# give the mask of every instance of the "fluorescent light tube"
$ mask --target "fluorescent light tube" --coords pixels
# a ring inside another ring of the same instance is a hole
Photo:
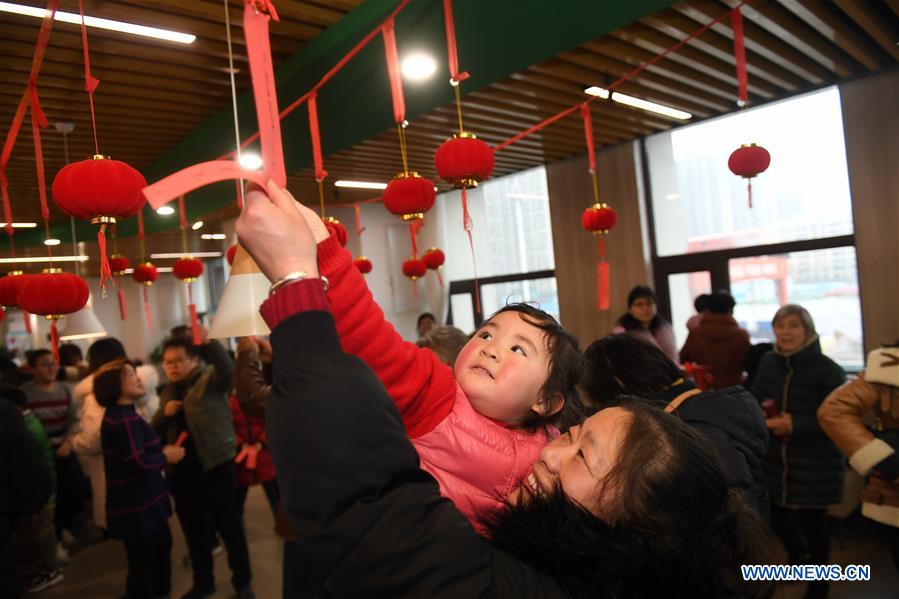
[[[343,180],[339,180],[334,183],[335,187],[350,188],[363,189],[382,190],[386,189],[387,185],[386,183],[358,181]]]
[[[51,258],[49,257],[27,257],[5,258],[0,258],[0,264],[34,263],[65,262],[85,262],[89,260],[88,255],[79,255],[77,256],[55,256]]]
[[[220,257],[224,254],[221,252],[177,252],[175,253],[154,253],[150,255],[150,259],[174,259],[187,257],[200,258],[207,258]]]
[[[687,120],[692,118],[692,114],[684,111],[659,104],[617,92],[610,92],[603,88],[592,86],[584,90],[584,93],[604,99],[611,97],[612,101],[679,120]]]

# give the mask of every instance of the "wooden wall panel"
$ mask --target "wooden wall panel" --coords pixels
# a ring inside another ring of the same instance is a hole
[[[546,166],[561,319],[564,326],[575,332],[584,348],[597,338],[611,332],[615,321],[626,309],[626,295],[634,285],[645,284],[650,280],[643,248],[635,163],[635,142],[627,142],[601,150],[597,155],[600,196],[618,212],[618,223],[607,238],[607,252],[611,273],[611,310],[599,312],[596,307],[596,266],[598,253],[596,237],[583,230],[580,224],[581,213],[592,201],[592,184],[587,172],[586,155],[550,164]]]
[[[862,309],[866,350],[874,349],[881,343],[899,339],[899,108],[899,69],[857,80],[840,85],[847,158],[853,207]]]

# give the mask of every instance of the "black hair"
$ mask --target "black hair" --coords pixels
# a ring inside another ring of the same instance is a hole
[[[120,341],[113,337],[108,337],[94,342],[88,349],[88,354],[89,372],[94,372],[104,365],[115,360],[127,358],[124,347]]]
[[[27,395],[20,388],[10,385],[2,385],[0,388],[0,398],[7,400],[11,402],[18,407],[21,408],[25,407],[27,400]]]
[[[544,415],[531,411],[516,425],[522,429],[533,431],[551,424],[556,424],[565,430],[573,421],[578,421],[582,415],[576,387],[582,375],[583,367],[583,358],[580,353],[577,338],[563,327],[552,315],[528,303],[509,303],[489,317],[485,323],[504,312],[517,312],[524,322],[541,330],[545,341],[545,346],[549,356],[548,364],[549,368],[547,379],[541,388],[539,399],[545,403]]]
[[[186,355],[190,358],[196,358],[200,357],[200,349],[198,346],[194,345],[191,339],[182,337],[171,337],[165,341],[162,350],[163,355],[168,349],[177,348],[184,348]]]
[[[700,294],[695,298],[694,303],[694,308],[697,313],[701,313],[708,309],[708,303],[711,296],[710,294]]]
[[[191,328],[187,325],[177,325],[170,330],[170,338],[192,338],[192,333]]]
[[[53,355],[51,351],[46,349],[36,349],[28,352],[27,357],[27,363],[29,367],[34,367],[37,363],[40,358],[46,355]]]
[[[653,344],[631,335],[610,335],[593,342],[584,353],[586,364],[581,386],[591,404],[600,409],[618,404],[620,397],[627,395],[639,396],[664,405],[666,392],[683,374],[661,349]]]
[[[614,488],[617,499],[611,502],[612,510],[601,519],[565,495],[560,487],[549,493],[540,492],[500,511],[486,522],[493,545],[514,555],[554,578],[572,597],[655,597],[669,595],[700,597],[771,597],[774,584],[743,581],[739,565],[771,563],[771,552],[766,545],[765,527],[754,513],[745,506],[739,493],[728,489],[723,467],[713,447],[696,430],[640,399],[621,402],[630,417],[615,464],[598,489],[597,502],[606,491]]]
[[[126,366],[134,366],[130,362],[124,359],[119,359],[108,363],[101,367],[98,371],[94,373],[93,382],[93,392],[97,403],[106,408],[108,408],[115,405],[122,395],[122,387],[123,371]]]
[[[720,290],[714,292],[710,297],[708,304],[708,309],[711,313],[722,314],[731,314],[736,304],[736,301],[730,293],[724,290]]]
[[[60,359],[60,366],[76,366],[82,361],[83,357],[81,349],[77,345],[70,343],[65,343],[60,345],[58,351]]]
[[[429,318],[436,324],[437,321],[435,316],[431,313],[425,312],[418,316],[416,324],[416,331],[420,327],[421,323],[424,319]]]
[[[627,300],[629,309],[638,299],[645,298],[650,299],[654,304],[658,305],[656,296],[652,289],[647,286],[635,286],[628,294]],[[626,331],[643,329],[644,325],[627,311],[618,319],[617,324],[623,327]],[[652,334],[665,324],[665,320],[657,313],[650,322],[649,329]]]

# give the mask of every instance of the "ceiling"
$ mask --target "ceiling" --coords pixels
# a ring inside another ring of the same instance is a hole
[[[454,3],[461,63],[473,76],[462,85],[465,127],[493,145],[585,98],[582,90],[589,85],[606,85],[736,5],[738,0],[647,1],[584,16],[584,2],[554,3],[551,11],[535,0],[524,10],[508,12],[505,3]],[[138,167],[151,181],[191,163],[215,158],[234,145],[223,4],[214,0],[129,0],[117,2],[85,0],[85,13],[194,33],[199,39],[189,48],[89,29],[92,72],[102,81],[95,98],[101,150]],[[899,0],[755,0],[743,9],[751,105],[761,104],[899,65]],[[327,201],[352,202],[371,197],[372,192],[334,191],[334,179],[387,180],[400,169],[397,136],[391,122],[386,77],[375,76],[383,71],[383,46],[376,40],[321,92],[319,102],[325,158]],[[353,0],[306,2],[276,1],[281,21],[270,26],[281,107],[303,94],[354,42],[378,24],[394,3]],[[735,111],[736,86],[730,22],[728,18],[616,90],[692,113],[691,122]],[[93,153],[83,76],[79,30],[75,25],[56,24],[39,81],[41,101],[50,121],[71,121],[77,126],[69,141],[73,160]],[[411,168],[434,179],[433,151],[455,129],[455,111],[444,69],[426,85],[405,84],[410,125],[407,131]],[[40,20],[1,13],[0,132],[8,126],[25,85]],[[494,177],[584,153],[583,129],[576,113],[498,153]],[[597,147],[634,139],[679,125],[679,121],[605,100],[591,103]],[[396,18],[399,48],[425,46],[442,58],[445,50],[439,2],[414,1]],[[298,197],[311,197],[313,192],[306,110],[300,109],[282,121],[290,187]],[[15,220],[40,220],[29,128],[24,127],[9,167]],[[192,217],[211,223],[236,216],[232,187],[198,191],[187,198]],[[229,0],[238,90],[248,89],[239,0]],[[50,127],[43,136],[48,177],[63,166],[62,137]],[[253,105],[244,92],[240,106],[242,136],[255,132]],[[179,251],[180,235],[171,231],[151,240],[155,251]],[[177,225],[177,217],[162,218],[149,216],[148,227],[159,231]],[[77,2],[63,0],[61,10],[77,12]]]

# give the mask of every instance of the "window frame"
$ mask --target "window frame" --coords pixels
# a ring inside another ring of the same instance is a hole
[[[473,279],[450,281],[448,291],[448,297],[458,294],[468,293],[471,299],[472,311],[474,315],[475,330],[479,329],[485,320],[482,311],[478,310],[479,306],[475,298],[480,298],[481,288],[485,285],[551,278],[556,278],[555,269],[495,276]],[[448,306],[446,321],[448,325],[454,325],[451,300]]]

